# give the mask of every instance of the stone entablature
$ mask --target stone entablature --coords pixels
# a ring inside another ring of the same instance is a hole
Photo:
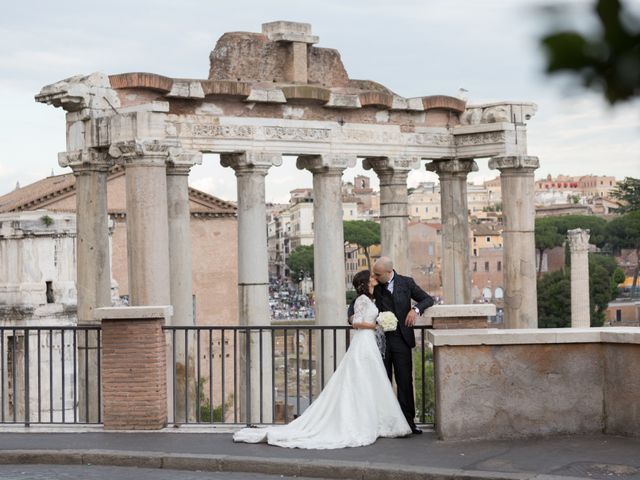
[[[101,73],[73,77],[42,88],[35,100],[67,109],[67,152],[107,149],[118,142],[165,141],[195,152],[231,153],[253,149],[259,142],[261,150],[294,155],[323,155],[329,153],[344,153],[363,158],[378,156],[411,156],[422,159],[474,158],[525,154],[526,132],[524,124],[535,112],[535,105],[522,102],[502,102],[466,108],[464,100],[443,95],[403,98],[376,82],[350,79],[336,50],[310,46],[319,40],[311,32],[311,25],[286,22],[263,24],[263,33],[232,32],[222,36],[210,56],[211,70],[207,79],[175,79],[151,73],[126,73],[108,76]],[[68,165],[68,161],[61,157],[61,164]]]

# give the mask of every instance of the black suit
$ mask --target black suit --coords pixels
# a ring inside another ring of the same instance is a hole
[[[421,289],[411,277],[399,275],[394,270],[393,285],[393,294],[388,290],[387,285],[379,284],[374,289],[375,302],[380,312],[392,311],[398,320],[398,327],[396,331],[386,333],[386,349],[384,362],[390,382],[395,375],[398,400],[402,410],[410,426],[414,427],[415,409],[412,367],[412,355],[411,350],[416,344],[413,328],[406,326],[405,322],[407,315],[411,309],[411,300],[415,301],[420,313],[434,304],[433,298]],[[353,314],[351,305],[349,312],[349,318]]]

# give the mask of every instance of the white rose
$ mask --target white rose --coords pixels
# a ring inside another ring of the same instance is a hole
[[[397,327],[398,321],[394,313],[390,311],[380,312],[377,318],[377,323],[382,327],[383,331],[387,332],[391,331],[395,331]]]

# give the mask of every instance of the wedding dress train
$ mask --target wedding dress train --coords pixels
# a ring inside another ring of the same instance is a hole
[[[345,356],[316,400],[297,418],[288,424],[261,428],[245,428],[235,433],[233,439],[237,442],[258,443],[263,442],[282,447],[312,449],[331,449],[369,445],[379,437],[396,437],[409,435],[411,430],[402,412],[386,372],[376,341],[374,331],[369,329],[357,329],[354,334]],[[373,301],[362,294],[355,302],[354,323],[360,322],[375,323],[378,311]]]

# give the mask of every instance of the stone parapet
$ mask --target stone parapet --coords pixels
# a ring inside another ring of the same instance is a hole
[[[166,343],[162,326],[172,314],[172,306],[152,306],[148,307],[121,307],[96,309],[95,318],[102,321],[102,385],[104,410],[103,422],[105,430],[156,430],[166,426],[167,417]]]
[[[428,340],[434,347],[436,406],[436,424],[439,437],[446,440],[492,439],[546,435],[592,433],[640,436],[640,411],[634,407],[640,394],[640,372],[629,367],[640,362],[640,328],[617,327],[613,328],[516,329],[506,330],[489,329],[456,331],[427,331]]]
[[[432,325],[432,329],[482,329],[488,327],[488,317],[496,315],[496,308],[494,304],[459,304],[455,305],[436,305],[429,308],[425,311],[421,317],[426,325]],[[423,324],[419,321],[418,325]]]

